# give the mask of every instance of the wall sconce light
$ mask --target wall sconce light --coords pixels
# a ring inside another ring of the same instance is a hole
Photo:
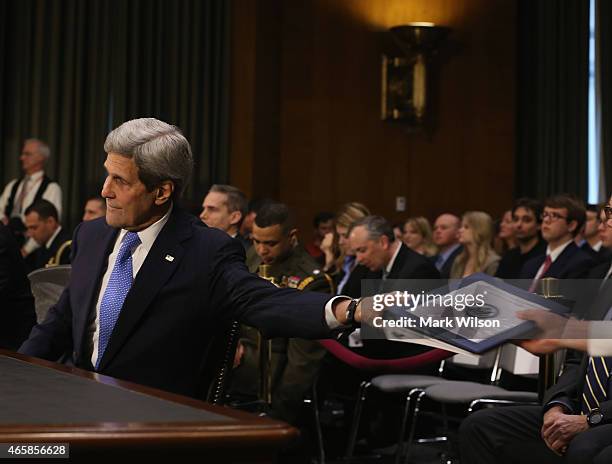
[[[430,96],[430,70],[433,56],[438,52],[440,44],[449,32],[449,28],[437,26],[432,23],[416,22],[390,28],[389,31],[396,45],[402,52],[403,56],[382,55],[382,85],[381,116],[382,120],[389,120],[405,122],[415,126],[422,126],[427,119]]]

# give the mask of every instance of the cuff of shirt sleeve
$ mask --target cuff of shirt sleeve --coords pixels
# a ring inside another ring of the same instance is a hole
[[[549,402],[543,406],[543,413],[545,413],[553,407],[556,406],[562,406],[566,414],[573,414],[573,409],[571,405],[563,401],[556,399],[558,400],[553,400]]]
[[[348,327],[339,323],[333,312],[333,306],[335,301],[346,300],[350,300],[350,297],[339,295],[341,296],[336,296],[332,298],[326,303],[325,308],[325,319],[327,324],[330,329],[334,329]]]

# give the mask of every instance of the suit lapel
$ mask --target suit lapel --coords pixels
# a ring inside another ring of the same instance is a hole
[[[74,295],[76,300],[80,303],[79,307],[81,310],[74,312],[75,322],[75,330],[74,339],[75,347],[82,347],[82,339],[87,323],[89,315],[95,304],[94,298],[98,293],[97,291],[101,284],[102,277],[106,269],[108,257],[112,251],[119,230],[106,226],[96,241],[103,246],[93,247],[86,251],[88,254],[85,265],[86,267],[80,276],[73,276],[70,280],[79,279],[79,287],[75,286],[73,288],[83,288],[82,294]],[[93,276],[93,278],[83,278],[82,284],[80,280],[83,276]]]
[[[137,275],[135,280],[127,296],[99,367],[102,371],[117,353],[128,338],[145,312],[164,285],[176,270],[184,254],[184,248],[180,243],[191,236],[191,227],[180,227],[186,220],[182,213],[175,211],[171,216],[154,243]]]
[[[555,261],[553,262],[545,276],[553,276],[559,278],[564,277],[564,273],[567,267],[568,262],[570,261],[573,256],[579,249],[572,241],[561,253]]]
[[[399,278],[400,271],[403,267],[407,258],[407,250],[405,244],[400,244],[400,248],[390,271],[388,275],[387,274],[387,279],[395,279]]]

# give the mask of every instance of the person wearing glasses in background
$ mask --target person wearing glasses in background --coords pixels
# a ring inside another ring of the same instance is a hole
[[[586,320],[569,319],[548,311],[534,310],[519,311],[517,315],[520,319],[532,321],[541,329],[537,339],[516,341],[518,345],[534,354],[548,354],[563,348],[587,352],[588,356],[580,357],[573,351],[568,352],[563,371],[556,383],[546,391],[541,405],[483,409],[469,416],[461,425],[459,432],[461,462],[473,464],[495,462],[533,462],[585,464],[602,464],[612,462],[612,386],[610,374],[612,370],[612,321],[610,267],[608,263],[608,271],[603,277],[596,299],[585,314]],[[563,201],[546,201],[542,231],[553,253],[564,245],[563,253],[574,248],[573,256],[582,251],[565,235],[561,235],[564,223],[575,232],[576,215],[571,202],[563,195]],[[602,212],[602,221],[605,231],[599,230],[603,244],[612,242],[612,208],[609,204]],[[559,223],[554,227],[550,227],[551,223]]]
[[[591,256],[582,250],[575,244],[574,239],[586,220],[585,208],[581,201],[568,194],[558,194],[546,199],[544,203],[544,209],[541,216],[542,221],[541,230],[542,237],[547,243],[546,254],[532,258],[524,264],[520,275],[520,279],[534,279],[529,291],[534,291],[536,283],[543,278],[547,277],[561,279],[581,278],[586,276],[595,263]]]

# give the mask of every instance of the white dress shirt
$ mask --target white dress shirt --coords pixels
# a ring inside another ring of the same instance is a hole
[[[24,187],[24,181],[18,186],[14,199],[15,203],[10,216],[20,216],[23,222],[25,218],[24,212],[33,202],[41,182],[44,175],[44,171],[38,171],[29,177],[26,188],[26,194],[23,200],[21,211],[17,202]],[[41,198],[50,201],[56,208],[58,213],[58,217],[61,221],[62,207],[62,194],[61,187],[55,182],[50,182]],[[18,180],[17,178],[7,184],[0,198],[0,217],[4,217],[6,208],[13,186]]]
[[[394,264],[396,260],[402,245],[402,243],[397,240],[394,243],[396,247],[396,249],[387,265],[383,274],[386,277],[390,273]]]
[[[44,171],[38,171],[30,176],[27,180],[26,193],[21,206],[17,202],[24,187],[24,182],[20,183],[15,194],[13,209],[9,215],[10,217],[19,216],[24,223],[25,221],[25,211],[33,202],[41,182],[44,175]],[[62,208],[62,194],[61,187],[55,182],[50,182],[41,198],[50,201],[56,207],[58,214],[58,219],[61,220]],[[5,211],[13,186],[20,179],[15,179],[9,182],[0,196],[0,219],[6,216]],[[38,248],[38,244],[29,237],[23,247],[27,255]]]

